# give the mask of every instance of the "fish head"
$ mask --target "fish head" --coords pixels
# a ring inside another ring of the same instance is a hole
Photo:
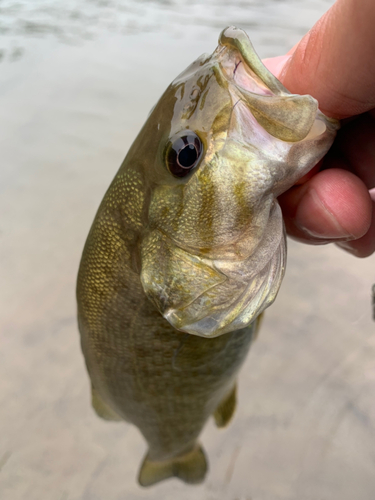
[[[318,109],[318,102],[310,96],[293,95],[264,67],[245,32],[230,26],[221,33],[218,46],[211,56],[203,55],[174,80],[152,112],[143,133],[143,145],[152,139],[154,146],[146,148],[145,164],[152,165],[147,171],[150,196],[146,228],[141,247],[141,280],[145,293],[169,322],[178,330],[203,337],[212,337],[246,327],[275,299],[285,270],[286,244],[283,220],[277,197],[289,188],[321,159],[330,147],[339,123],[324,116]]]

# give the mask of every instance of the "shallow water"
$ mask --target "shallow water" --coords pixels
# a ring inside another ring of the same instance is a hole
[[[146,447],[138,431],[130,425],[103,422],[95,416],[89,405],[89,385],[80,348],[75,316],[75,279],[82,248],[99,202],[150,109],[170,81],[198,55],[214,50],[219,32],[230,23],[246,29],[261,57],[277,56],[291,48],[333,2],[311,1],[184,2],[180,1],[9,1],[0,1],[0,105],[1,112],[0,223],[1,306],[0,399],[0,497],[9,500],[100,500],[135,499],[260,500],[373,499],[375,488],[375,326],[371,318],[371,294],[375,256],[359,261],[334,247],[308,247],[291,242],[287,274],[277,300],[267,314],[260,335],[240,375],[238,408],[231,426],[219,432],[210,421],[201,438],[210,460],[210,471],[205,484],[190,488],[174,479],[144,491],[136,483],[136,475]]]

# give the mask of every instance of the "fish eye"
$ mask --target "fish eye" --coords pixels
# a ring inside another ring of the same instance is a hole
[[[178,137],[172,138],[168,145],[166,153],[166,161],[167,167],[171,174],[177,177],[184,177],[187,175],[197,166],[202,155],[203,149],[202,143],[198,135],[191,131],[187,130],[180,133]]]

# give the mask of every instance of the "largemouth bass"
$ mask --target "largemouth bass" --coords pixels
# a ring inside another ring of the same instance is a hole
[[[275,299],[284,273],[286,253],[285,232],[277,198],[315,165],[330,148],[339,122],[327,118],[318,109],[318,103],[311,96],[291,95],[262,64],[246,34],[231,26],[221,33],[218,46],[212,55],[202,55],[174,80],[153,109],[103,199],[85,245],[78,277],[78,315],[83,351],[92,384],[92,404],[102,418],[128,421],[137,426],[147,441],[149,450],[140,469],[139,482],[146,487],[173,475],[190,484],[202,481],[208,468],[205,455],[197,440],[209,417],[213,415],[218,426],[226,425],[234,411],[236,377],[254,337],[259,316]]]

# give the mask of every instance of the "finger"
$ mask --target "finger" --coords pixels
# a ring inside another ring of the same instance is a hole
[[[338,246],[348,252],[358,257],[366,257],[372,254],[375,250],[375,201],[372,204],[372,222],[370,227],[366,234],[362,237],[356,240],[337,243]]]
[[[267,68],[276,78],[279,78],[279,76],[283,70],[284,67],[291,57],[292,56],[288,53],[287,55],[284,55],[271,58],[262,59],[263,64],[264,64]]]
[[[368,112],[347,124],[339,131],[338,135],[330,154],[326,157],[324,165],[325,168],[332,165],[332,158],[336,157],[343,158],[352,172],[362,179],[368,189],[375,187],[375,120]]]
[[[372,216],[372,202],[368,190],[361,180],[350,172],[339,169],[328,169],[320,172],[310,179],[303,185],[294,187],[282,195],[279,199],[282,208],[286,226],[288,233],[296,239],[312,244],[322,244],[334,241],[359,239],[364,236],[370,228]]]
[[[338,0],[334,4],[292,51],[292,55],[286,62],[279,76],[280,81],[293,93],[302,94],[310,94],[318,100],[320,109],[328,115],[339,119],[360,114],[375,107],[375,94],[374,90],[375,72],[375,66],[372,62],[375,58],[375,2],[371,1],[345,0]]]

